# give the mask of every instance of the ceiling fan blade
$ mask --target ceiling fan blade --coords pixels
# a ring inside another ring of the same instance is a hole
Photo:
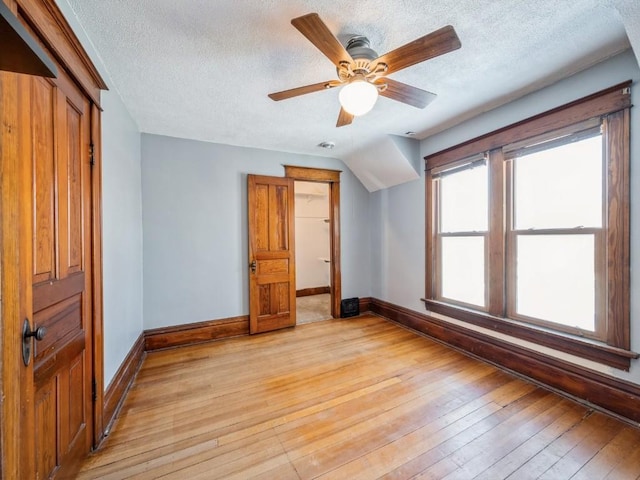
[[[352,123],[354,116],[343,109],[345,108],[341,108],[338,118],[337,122],[336,127],[339,127],[348,125]]]
[[[383,55],[372,61],[372,65],[379,63],[384,63],[388,65],[388,68],[383,75],[387,75],[437,56],[444,54],[462,47],[460,41],[453,27],[449,25],[415,40],[405,45]]]
[[[341,82],[337,81],[327,81],[320,83],[309,85],[274,93],[268,95],[273,101],[278,101],[302,95],[332,88],[341,85]]]
[[[309,14],[295,18],[291,21],[292,25],[297,29],[326,56],[337,66],[343,61],[350,63],[354,61],[341,43],[332,33],[321,19],[317,13],[311,13]]]
[[[435,99],[437,95],[427,91],[399,82],[386,77],[376,80],[375,85],[387,84],[387,88],[378,93],[382,96],[419,108],[424,108]]]

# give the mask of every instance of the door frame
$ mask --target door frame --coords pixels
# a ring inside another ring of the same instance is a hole
[[[31,173],[30,162],[23,158],[19,141],[25,130],[20,128],[21,113],[18,108],[20,74],[0,71],[0,210],[0,299],[0,390],[5,399],[0,404],[0,478],[34,478],[35,451],[33,395],[33,360],[26,368],[23,363],[21,347],[22,323],[26,317],[33,323],[32,290],[31,282],[33,231],[31,219]],[[91,126],[94,164],[91,170],[91,233],[91,252],[84,259],[92,264],[91,293],[94,298],[91,316],[91,341],[87,348],[91,349],[93,357],[92,375],[96,390],[96,400],[93,407],[93,418],[87,420],[95,445],[105,435],[102,423],[103,368],[102,272],[100,126],[100,91],[108,88],[54,0],[1,0],[17,16],[50,56],[66,69],[91,103]]]
[[[340,306],[342,298],[341,289],[341,248],[340,225],[340,170],[325,169],[287,165],[284,165],[285,171],[285,177],[300,181],[321,183],[325,183],[329,185],[329,195],[330,211],[329,215],[330,237],[330,256],[331,298],[331,313],[334,318],[340,318]]]

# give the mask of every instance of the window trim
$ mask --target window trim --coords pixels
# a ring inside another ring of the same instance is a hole
[[[506,265],[507,276],[508,280],[507,286],[506,318],[548,328],[552,330],[566,333],[599,341],[606,341],[606,295],[601,276],[596,275],[594,297],[596,318],[594,331],[586,330],[517,313],[516,300],[516,293],[517,285],[516,276],[517,240],[518,236],[553,235],[592,235],[594,240],[594,263],[596,270],[604,271],[606,259],[605,246],[605,232],[603,228],[587,228],[581,229],[576,228],[572,229],[524,230],[512,230],[507,232],[508,255],[510,258]]]
[[[442,238],[480,237],[483,238],[484,248],[484,280],[486,285],[489,281],[489,239],[490,219],[487,217],[487,230],[477,231],[471,231],[441,232],[441,226],[436,227],[435,236],[436,248],[438,252],[442,252]],[[432,178],[440,179],[449,175],[462,172],[480,166],[488,165],[488,156],[482,153],[464,159],[436,170],[432,172]],[[489,289],[485,287],[484,298],[484,306],[481,306],[450,298],[444,296],[442,290],[442,283],[435,283],[436,288],[433,293],[435,299],[444,303],[454,304],[462,307],[474,309],[485,312],[489,312]],[[435,201],[434,212],[439,212],[441,208],[440,199],[440,190],[442,187],[440,182],[433,183],[435,192]],[[441,276],[443,269],[441,255],[436,255],[434,259],[434,267],[437,277]],[[488,181],[489,170],[487,168],[487,179]],[[488,205],[488,212],[491,205]]]
[[[631,359],[638,358],[638,354],[630,351],[629,288],[629,137],[630,80],[597,93],[426,157],[426,188],[425,192],[426,238],[425,307],[430,311],[575,355],[623,370],[629,369]],[[506,227],[505,196],[509,186],[503,147],[589,122],[595,118],[604,120],[607,156],[613,152],[621,158],[608,170],[606,194],[606,307],[606,343],[560,331],[507,318]],[[488,268],[489,288],[487,308],[483,311],[439,300],[435,294],[437,263],[435,258],[437,236],[436,219],[437,194],[433,172],[444,171],[464,159],[482,154],[488,151],[489,173],[489,201]]]

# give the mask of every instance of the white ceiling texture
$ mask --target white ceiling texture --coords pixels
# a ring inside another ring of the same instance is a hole
[[[390,186],[379,178],[367,183],[367,168],[375,170],[375,164],[394,165],[390,157],[407,151],[406,145],[392,145],[389,140],[413,131],[418,140],[575,73],[634,45],[637,59],[640,51],[640,1],[632,0],[201,0],[67,0],[105,63],[110,77],[110,88],[117,90],[142,132],[242,146],[341,158],[354,160],[352,168],[370,190]],[[341,128],[335,128],[339,108],[337,88],[275,102],[266,96],[270,93],[337,78],[335,66],[290,24],[291,19],[315,11],[344,45],[352,34],[368,36],[372,48],[381,55],[448,24],[454,26],[462,45],[460,49],[391,74],[391,78],[439,95],[423,110],[382,97],[370,113]],[[316,146],[325,140],[336,143],[331,151]],[[358,168],[356,159],[365,152],[368,162]]]

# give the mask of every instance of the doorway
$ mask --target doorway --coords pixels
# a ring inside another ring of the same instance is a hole
[[[315,322],[332,318],[331,313],[331,282],[330,267],[331,261],[329,184],[320,182],[294,181],[295,201],[295,218],[296,294],[296,315],[298,324]]]
[[[315,258],[323,258],[323,262],[328,270],[328,285],[320,285],[320,287],[329,287],[330,317],[336,318],[340,317],[341,287],[340,218],[340,170],[320,169],[285,165],[285,177],[293,179],[295,183],[302,182],[324,186],[328,192],[328,217],[322,217],[322,224],[327,227],[329,240],[329,261],[325,263],[326,257],[319,255]],[[297,265],[297,274],[301,273],[300,267]]]

